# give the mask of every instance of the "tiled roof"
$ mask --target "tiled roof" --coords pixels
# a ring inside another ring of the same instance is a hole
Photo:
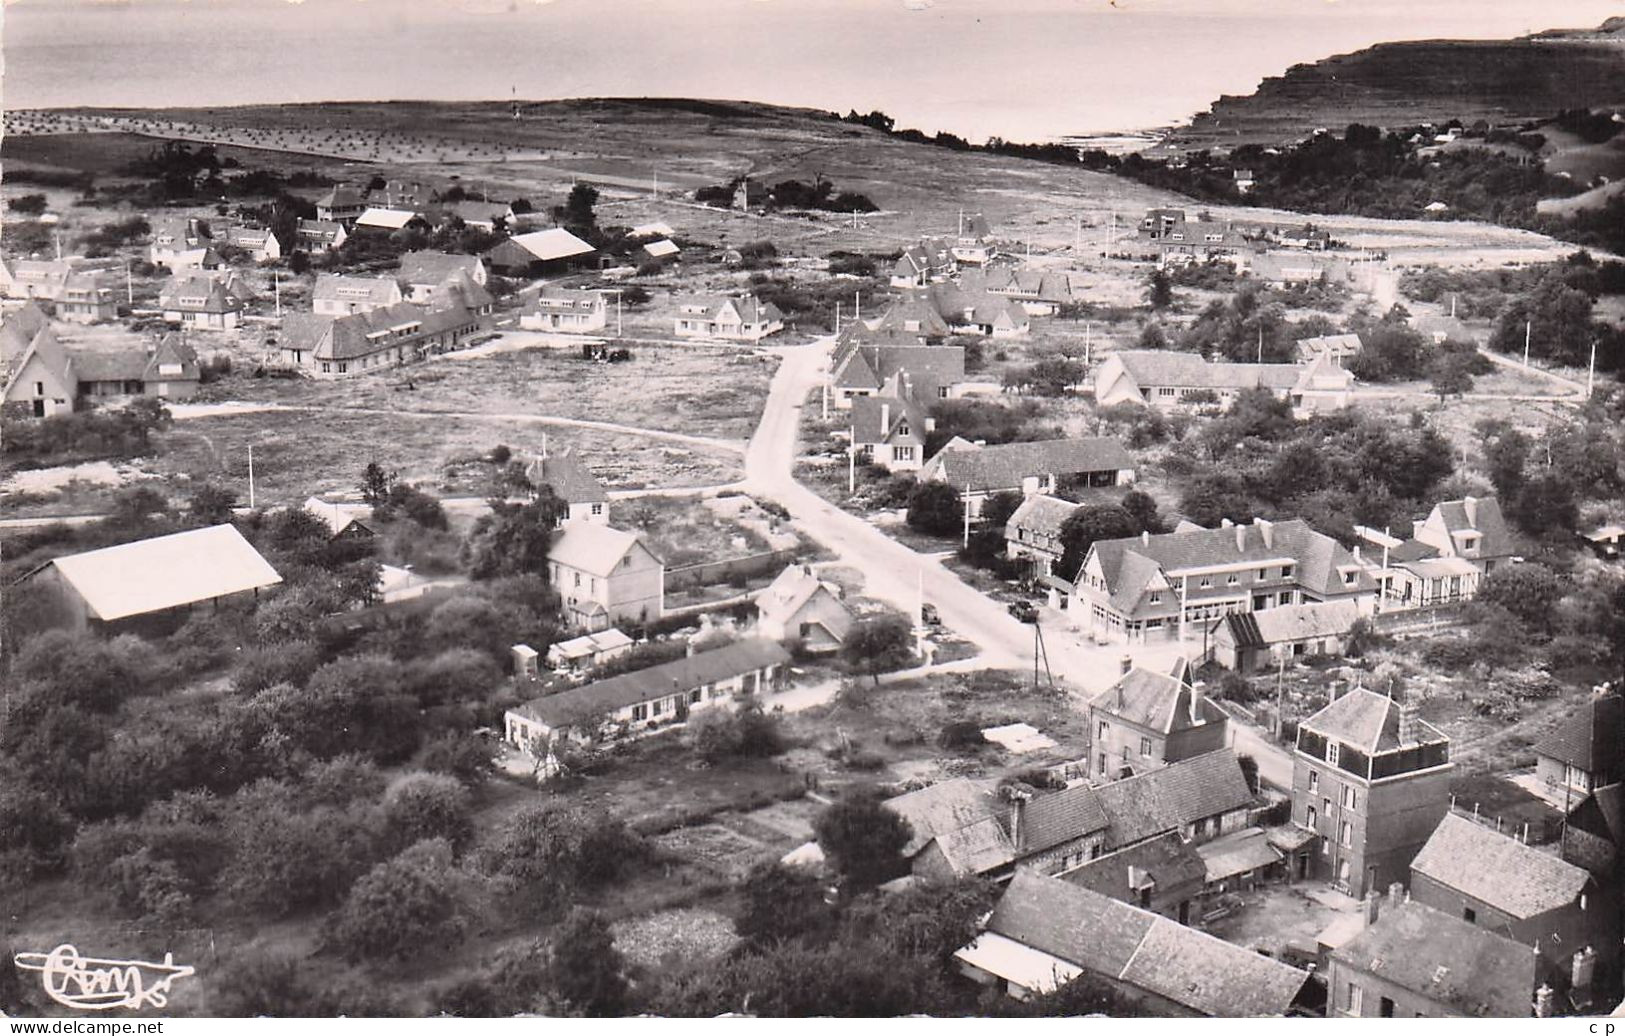
[[[775,642],[752,638],[728,645],[530,701],[515,709],[518,714],[535,719],[556,730],[599,714],[732,679],[768,666],[785,664],[791,659],[783,647]]]
[[[1604,772],[1615,775],[1625,768],[1625,699],[1616,693],[1590,697],[1572,711],[1558,727],[1534,745],[1535,754],[1553,758],[1588,772]]]
[[[160,303],[163,308],[217,314],[240,311],[243,307],[243,300],[235,283],[230,286],[219,278],[206,276],[174,277],[160,293]],[[183,304],[181,299],[202,298],[202,306]]]
[[[881,444],[888,441],[903,422],[907,421],[911,434],[923,440],[926,434],[927,416],[923,408],[912,400],[891,396],[857,396],[852,399],[851,416],[855,445]]]
[[[558,497],[568,503],[604,503],[608,498],[604,487],[572,450],[566,448],[539,459],[531,467],[530,479],[534,484],[550,486]]]
[[[1337,356],[1351,356],[1360,352],[1364,345],[1358,334],[1347,333],[1311,337],[1297,340],[1296,344],[1301,355],[1323,352],[1328,352]]]
[[[1008,807],[987,782],[974,782],[966,778],[954,778],[888,799],[884,804],[886,808],[908,821],[913,832],[902,852],[905,857],[912,857],[938,836],[952,832],[1002,812]]]
[[[1452,533],[1474,531],[1482,537],[1477,556],[1494,558],[1513,555],[1514,551],[1510,533],[1497,498],[1490,496],[1440,502],[1435,509],[1442,518],[1446,529]]]
[[[1024,478],[1049,475],[1062,476],[1088,472],[1134,470],[1134,458],[1119,441],[1111,438],[1074,438],[964,447],[945,447],[928,461],[921,473],[921,479],[939,479],[961,489],[968,484],[972,491],[1016,490],[1021,488]]]
[[[460,308],[428,309],[406,302],[399,302],[367,311],[340,316],[299,313],[289,314],[284,320],[281,338],[283,349],[309,350],[321,360],[345,360],[368,355],[453,328],[473,324],[474,320],[467,310]],[[403,329],[414,328],[411,332],[401,331],[401,337],[380,340],[368,337],[382,331]]]
[[[1179,676],[1135,666],[1110,687],[1096,695],[1090,702],[1091,707],[1138,726],[1166,734],[1187,730],[1199,725],[1224,721],[1227,715],[1209,700],[1202,698],[1197,707],[1202,722],[1194,722],[1191,715],[1193,691],[1189,684]]]
[[[1337,739],[1368,754],[1392,750],[1402,746],[1398,737],[1400,704],[1388,696],[1358,687],[1348,691],[1302,722],[1300,728]],[[1417,720],[1416,726],[1428,743],[1448,740],[1445,736],[1430,724]]]
[[[999,818],[989,817],[958,829],[941,833],[933,840],[953,872],[958,876],[981,875],[1005,866],[1015,860],[1018,854]]]
[[[1032,494],[1025,497],[1007,523],[1006,539],[1017,539],[1013,531],[1019,528],[1042,535],[1059,536],[1063,524],[1079,507],[1073,502],[1044,494]]]
[[[845,605],[840,603],[838,588],[822,581],[806,567],[801,565],[789,565],[769,585],[757,594],[754,601],[760,615],[765,618],[774,618],[781,622],[786,621],[796,614],[805,604],[821,591],[827,592],[839,608],[845,610]]]
[[[364,196],[359,190],[345,185],[339,185],[317,199],[314,205],[324,208],[340,208],[357,207],[363,204]]]
[[[1439,557],[1439,549],[1418,540],[1412,539],[1403,542],[1387,551],[1390,564],[1397,564]]]
[[[1273,847],[1268,832],[1255,828],[1248,828],[1197,846],[1195,850],[1205,869],[1205,881],[1210,882],[1223,881],[1240,874],[1280,862],[1284,853]]]
[[[1591,880],[1588,872],[1553,855],[1452,812],[1446,815],[1412,863],[1412,874],[1422,875],[1517,918],[1524,919],[1573,904]]]
[[[412,251],[401,255],[397,278],[410,285],[438,285],[461,273],[471,277],[475,277],[483,265],[479,256],[454,254],[435,251]]]
[[[1105,854],[1060,876],[1067,882],[1126,903],[1133,903],[1139,887],[1131,884],[1131,871],[1138,877],[1149,877],[1161,891],[1192,883],[1203,884],[1207,870],[1202,858],[1175,831],[1163,835],[1127,848]]]
[[[49,325],[49,319],[37,303],[30,300],[19,309],[0,320],[0,358],[9,363],[22,354],[40,331]]]
[[[1110,821],[1109,844],[1126,845],[1194,823],[1195,821],[1249,807],[1254,800],[1233,750],[1221,749],[1100,786],[1095,791]]]
[[[65,346],[75,376],[82,382],[136,381],[141,379],[148,365],[148,357],[144,348],[126,343],[122,348],[103,348],[75,345]]]
[[[1198,354],[1164,350],[1122,350],[1114,354],[1128,374],[1142,390],[1157,387],[1205,388],[1215,390],[1235,390],[1260,387],[1288,390],[1297,384],[1306,368],[1296,364],[1211,363]]]
[[[1377,921],[1330,953],[1333,960],[1354,970],[1379,977],[1471,1017],[1513,1018],[1530,1016],[1538,960],[1529,946],[1417,902],[1383,905]]]
[[[1022,807],[1020,830],[1017,835],[1022,853],[1037,853],[1073,839],[1108,828],[1110,819],[1096,790],[1085,784],[1079,785],[1035,796]]]
[[[626,554],[643,542],[638,535],[601,524],[586,522],[567,523],[555,536],[549,549],[549,560],[600,577],[608,577]]]
[[[348,303],[364,303],[375,306],[385,306],[400,301],[402,296],[399,285],[394,278],[388,276],[362,277],[320,273],[312,289],[312,301],[338,301]]]
[[[906,292],[884,312],[875,327],[875,331],[900,332],[931,337],[945,337],[950,333],[950,329],[929,293],[922,290],[912,290]]]
[[[1213,1017],[1256,1017],[1286,1015],[1309,978],[1307,973],[1252,951],[1066,881],[1018,870],[988,921],[987,931],[1041,951],[1096,974],[1115,979],[1170,1000],[1198,1014]]]
[[[1360,616],[1355,602],[1346,601],[1314,602],[1229,614],[1221,621],[1229,627],[1238,646],[1256,647],[1307,639],[1346,635]]]
[[[844,362],[837,363],[835,384],[839,387],[877,389],[898,372],[905,372],[913,386],[926,397],[935,397],[938,386],[950,386],[965,381],[965,357],[963,347],[943,345],[929,346],[911,341],[907,344],[860,344],[848,352]]]

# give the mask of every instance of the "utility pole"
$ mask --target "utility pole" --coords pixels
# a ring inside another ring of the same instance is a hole
[[[970,498],[970,484],[967,480],[965,491],[964,500],[964,519],[963,546],[968,548],[971,523]]]
[[[1262,322],[1260,322],[1258,336],[1257,358],[1257,362],[1261,364],[1262,360],[1263,332]]]
[[[1594,390],[1594,382],[1596,351],[1596,342],[1594,338],[1591,345],[1588,372],[1586,398],[1588,402],[1592,398]]]
[[[1086,366],[1090,364],[1091,360],[1091,323],[1085,320],[1085,362]]]
[[[255,490],[253,460],[253,452],[252,443],[248,447],[248,475],[249,507],[251,511],[255,509]]]
[[[829,417],[829,384],[827,376],[821,384],[822,414],[822,419],[827,421]]]
[[[1284,733],[1284,674],[1285,656],[1281,655],[1278,660],[1277,705],[1276,728],[1277,741],[1282,740]]]
[[[280,303],[280,288],[279,271],[273,270],[273,281],[275,301],[275,315],[279,320],[282,315]]]
[[[1531,337],[1532,333],[1532,321],[1526,321],[1526,331],[1523,363],[1526,368],[1529,366]]]
[[[128,258],[125,262],[127,290],[127,303],[132,306],[134,301],[133,292],[133,279],[131,269],[131,262]]]
[[[861,320],[861,290],[855,290],[854,295],[854,320]]]
[[[834,334],[838,337],[840,333],[841,306],[843,304],[838,300],[835,304],[835,321]]]

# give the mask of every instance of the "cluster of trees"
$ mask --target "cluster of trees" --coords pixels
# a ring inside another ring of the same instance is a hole
[[[1448,671],[1478,670],[1490,673],[1540,663],[1555,673],[1566,673],[1577,682],[1589,684],[1618,678],[1625,669],[1625,579],[1604,566],[1578,566],[1571,570],[1533,561],[1498,569],[1481,580],[1463,637],[1431,640],[1421,649],[1425,660]],[[1497,678],[1525,698],[1552,692],[1549,685],[1516,683]]]
[[[742,175],[724,184],[713,185],[696,190],[694,197],[700,203],[722,208],[733,208],[738,193],[743,185],[750,205],[768,209],[810,210],[848,213],[878,211],[878,206],[866,195],[856,192],[835,190],[834,183],[817,174],[811,184],[796,179],[786,179],[770,185],[755,185]]]
[[[1245,283],[1226,300],[1212,300],[1185,329],[1174,335],[1153,319],[1143,327],[1138,343],[1141,349],[1176,349],[1189,352],[1214,353],[1231,362],[1292,363],[1296,358],[1296,343],[1299,339],[1333,333],[1336,329],[1329,319],[1315,313],[1296,321],[1287,318],[1285,306],[1269,298],[1269,294],[1256,282]],[[1154,275],[1148,285],[1148,299],[1154,310],[1166,308],[1172,301],[1171,282],[1165,273],[1160,280]]]
[[[926,456],[932,456],[947,442],[957,436],[972,442],[981,441],[991,444],[1025,441],[1037,441],[1063,437],[1063,432],[1059,425],[1044,422],[1045,411],[1043,405],[1031,399],[1008,402],[966,398],[938,401],[930,410],[935,423],[933,430],[927,435],[924,451]]]
[[[12,463],[23,466],[60,465],[147,455],[151,450],[151,433],[169,427],[172,415],[157,397],[141,397],[124,407],[70,412],[41,419],[4,417],[0,426],[0,449]]]
[[[854,290],[872,294],[878,286],[878,282],[860,283],[828,279],[809,281],[797,280],[782,276],[770,276],[765,273],[753,273],[750,278],[751,293],[765,303],[771,303],[783,312],[785,319],[803,330],[817,329],[828,331],[834,330],[836,309],[839,304],[849,319],[852,312]]]
[[[1621,468],[1625,455],[1616,418],[1604,407],[1595,404],[1583,412],[1579,421],[1550,427],[1537,439],[1505,419],[1485,419],[1476,428],[1488,476],[1509,520],[1528,536],[1553,545],[1568,545],[1579,528],[1580,506],[1586,500],[1610,500],[1625,491]]]
[[[1609,270],[1598,270],[1588,262],[1571,262],[1550,270],[1529,288],[1507,299],[1498,314],[1489,343],[1491,350],[1520,356],[1527,340],[1531,356],[1570,366],[1584,367],[1590,362],[1593,346],[1598,370],[1617,371],[1625,367],[1625,329],[1594,319],[1594,292],[1581,285],[1613,284],[1618,275],[1610,267],[1625,265],[1609,263]]]

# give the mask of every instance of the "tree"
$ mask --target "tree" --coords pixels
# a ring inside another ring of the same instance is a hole
[[[1524,532],[1533,537],[1556,541],[1571,541],[1578,526],[1578,511],[1573,484],[1560,473],[1544,468],[1528,478],[1519,494],[1511,503],[1508,515]]]
[[[485,870],[520,887],[533,902],[542,903],[561,894],[611,883],[647,855],[647,845],[620,820],[600,811],[548,803],[528,807],[513,816],[503,828],[497,841],[482,852]]]
[[[1121,505],[1106,504],[1080,506],[1062,522],[1060,533],[1063,554],[1058,566],[1058,574],[1067,579],[1075,578],[1088,554],[1090,548],[1096,541],[1132,537],[1142,531],[1140,523]]]
[[[834,920],[833,912],[824,900],[823,882],[813,873],[772,861],[764,861],[752,869],[739,887],[744,907],[735,920],[735,930],[743,938],[760,946],[798,938],[813,937],[830,927]]]
[[[1143,491],[1136,489],[1126,493],[1120,502],[1122,509],[1131,517],[1141,530],[1156,534],[1160,534],[1166,531],[1166,524],[1160,513],[1155,499]]]
[[[375,461],[370,461],[363,471],[359,488],[364,501],[375,508],[385,505],[396,478]]]
[[[609,1017],[621,1014],[629,998],[629,987],[624,975],[624,964],[607,921],[595,912],[576,909],[550,939],[548,977],[552,992],[577,1010],[590,1017]]]
[[[478,519],[463,546],[463,556],[472,579],[486,580],[502,576],[528,574],[545,577],[553,532],[568,513],[568,505],[557,497],[550,486],[542,486],[533,501],[521,504],[497,500],[491,502],[491,511]]]
[[[1146,295],[1149,306],[1155,311],[1160,311],[1166,309],[1172,305],[1173,301],[1172,281],[1166,269],[1160,266],[1151,272],[1149,277]]]
[[[912,528],[931,535],[948,536],[960,531],[963,523],[964,508],[961,503],[959,492],[947,483],[933,480],[920,483],[910,495],[907,513],[907,524]]]
[[[470,795],[461,783],[453,777],[427,773],[415,773],[407,776],[390,788],[383,801],[383,817],[387,835],[395,845],[403,847],[429,839],[443,839],[456,853],[466,846],[473,833]]]
[[[1482,578],[1479,584],[1477,599],[1484,604],[1504,608],[1534,631],[1550,631],[1554,607],[1568,590],[1567,580],[1547,566],[1535,562],[1501,566]]]
[[[869,674],[875,686],[879,684],[878,675],[882,672],[903,668],[913,659],[912,628],[908,620],[897,616],[879,616],[858,623],[851,628],[841,650],[843,660]]]
[[[564,216],[567,223],[575,227],[590,228],[595,225],[595,205],[599,198],[599,192],[588,184],[579,182],[570,191],[564,207]]]
[[[216,483],[206,481],[199,485],[193,492],[189,501],[189,511],[197,521],[205,525],[215,525],[230,522],[238,499],[236,492],[221,486]]]
[[[1488,419],[1478,423],[1477,429],[1488,476],[1499,498],[1509,504],[1516,500],[1524,484],[1524,472],[1532,445],[1528,436],[1505,420]]]
[[[158,397],[142,396],[128,403],[117,412],[117,416],[144,452],[149,448],[151,432],[169,428],[172,423],[172,414]]]
[[[1442,404],[1449,395],[1462,396],[1472,388],[1473,380],[1470,371],[1471,358],[1461,354],[1440,352],[1428,363],[1428,374],[1431,387]]]
[[[10,199],[7,203],[8,210],[27,216],[40,216],[47,210],[47,197],[43,194],[35,193],[22,195]]]
[[[428,952],[442,953],[460,942],[468,926],[462,881],[454,866],[452,848],[443,838],[417,842],[391,860],[381,863],[354,883],[330,926],[334,942],[351,961],[402,960]]]
[[[872,789],[856,789],[829,806],[815,819],[814,830],[816,840],[854,890],[866,890],[905,873],[908,865],[901,852],[912,836],[912,828],[906,819],[886,808],[878,792]]]

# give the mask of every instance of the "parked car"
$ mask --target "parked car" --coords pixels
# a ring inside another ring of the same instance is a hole
[[[929,603],[923,603],[921,607],[921,619],[923,624],[929,626],[941,626],[941,619],[936,607]]]
[[[1038,624],[1038,611],[1031,602],[1024,600],[1017,600],[1009,604],[1008,609],[1010,614],[1021,622],[1031,624]]]

